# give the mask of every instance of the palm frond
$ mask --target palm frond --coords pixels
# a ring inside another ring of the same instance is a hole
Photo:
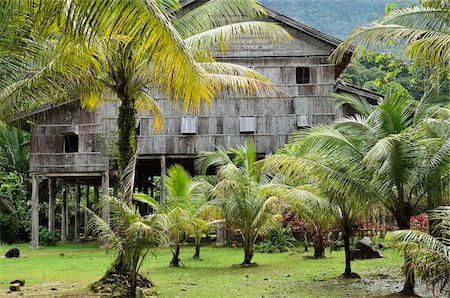
[[[263,16],[265,13],[262,7],[253,0],[212,0],[198,7],[178,18],[174,22],[174,26],[183,38],[187,38],[196,34],[207,31],[211,29],[223,26],[234,22],[238,22]]]
[[[271,22],[250,21],[246,22],[235,23],[214,28],[194,35],[185,39],[186,46],[196,53],[220,51],[225,52],[234,41],[241,39],[247,39],[251,38],[252,41],[267,40],[277,43],[284,41],[288,41],[292,40],[291,35],[277,24]]]

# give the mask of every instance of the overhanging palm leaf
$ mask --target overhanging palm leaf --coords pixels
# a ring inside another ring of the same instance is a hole
[[[430,220],[436,224],[432,228],[438,237],[435,237],[426,233],[410,230],[397,231],[388,234],[387,239],[399,249],[408,253],[409,258],[404,267],[404,271],[412,270],[429,286],[435,287],[439,286],[441,290],[450,282],[450,240],[449,236],[450,220],[450,208],[447,206],[440,207],[430,212]]]
[[[425,63],[433,65],[448,65],[450,54],[450,28],[448,24],[449,16],[448,5],[427,5],[423,4],[411,7],[393,10],[379,22],[375,22],[365,26],[356,28],[350,34],[346,41],[335,50],[330,59],[335,62],[341,61],[348,50],[354,46],[353,50],[356,55],[361,49],[369,49],[376,50],[386,46],[396,48],[400,46],[405,48],[405,52],[410,58],[420,60]]]

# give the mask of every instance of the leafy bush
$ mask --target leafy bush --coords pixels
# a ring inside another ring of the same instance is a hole
[[[52,232],[48,231],[48,229],[44,227],[40,227],[39,232],[39,236],[40,244],[43,246],[55,246],[58,241],[59,241],[60,237],[60,232],[58,231]]]
[[[27,201],[25,187],[21,177],[16,173],[12,173],[6,174],[0,173],[0,242],[12,243],[16,243],[29,240],[30,224],[29,218],[30,216],[30,208],[27,204]]]
[[[284,228],[280,227],[275,229],[268,238],[256,245],[257,251],[261,253],[278,253],[285,252],[294,247],[297,242],[293,236],[292,231],[289,227]]]

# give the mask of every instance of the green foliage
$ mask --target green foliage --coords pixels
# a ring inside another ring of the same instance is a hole
[[[28,146],[25,145],[29,140],[29,134],[17,128],[13,127],[0,123],[0,170],[6,173],[13,172],[18,173],[24,177],[27,176],[29,163]]]
[[[39,229],[39,241],[40,245],[45,246],[56,246],[57,242],[59,242],[61,236],[59,231],[51,232],[49,232],[47,228],[41,226]]]
[[[0,179],[0,241],[10,243],[25,241],[29,239],[30,224],[29,219],[30,213],[30,209],[27,204],[26,193],[23,187],[21,179],[18,174],[12,173],[4,174]]]
[[[259,243],[254,246],[256,250],[261,253],[278,253],[285,252],[292,248],[296,246],[296,240],[293,236],[292,231],[289,227],[284,228],[280,226],[272,231],[272,232],[266,239]]]
[[[165,225],[166,221],[158,214],[142,216],[132,201],[133,196],[136,160],[136,156],[134,156],[122,174],[122,179],[123,183],[121,197],[117,198],[104,196],[102,200],[107,200],[111,209],[111,219],[107,221],[99,217],[92,211],[88,209],[89,217],[89,230],[100,236],[104,239],[108,239],[109,243],[117,254],[117,258],[99,284],[112,282],[114,283],[118,280],[113,276],[117,275],[129,285],[128,288],[121,284],[117,286],[123,290],[122,295],[127,296],[135,297],[138,284],[143,277],[139,275],[139,271],[146,257],[152,248],[167,239],[165,232],[167,229]],[[140,202],[148,204],[153,207],[158,208],[153,199],[143,194],[137,196]],[[148,286],[149,281],[145,278],[145,282]]]
[[[387,235],[387,240],[401,251],[407,252],[408,257],[403,268],[405,276],[410,271],[414,271],[421,279],[426,284],[434,289],[438,286],[441,291],[450,283],[450,206],[442,206],[431,211],[429,218],[433,224],[431,228],[432,235],[424,232],[412,230],[395,231]]]
[[[215,198],[207,204],[216,206],[221,209],[223,217],[230,226],[238,230],[244,242],[244,259],[243,266],[251,265],[251,261],[254,253],[254,243],[258,237],[263,237],[269,234],[271,230],[277,226],[278,222],[275,217],[275,213],[279,206],[279,198],[270,195],[267,187],[270,183],[270,177],[264,172],[260,172],[257,166],[257,157],[254,143],[249,139],[242,146],[227,149],[221,148],[214,152],[205,152],[200,154],[196,164],[199,171],[204,174],[210,167],[217,167],[218,183],[210,188],[210,192]]]
[[[450,46],[449,39],[450,31],[447,25],[450,6],[448,0],[443,1],[422,1],[417,5],[411,5],[407,7],[388,10],[388,14],[379,21],[370,23],[363,26],[357,27],[351,32],[347,38],[332,54],[329,60],[334,63],[340,63],[346,54],[351,49],[353,57],[365,50],[379,51],[388,49],[397,52],[402,49],[405,56],[421,64],[438,69],[448,69],[448,61]]]
[[[411,97],[417,100],[421,99],[424,93],[432,91],[435,94],[432,102],[437,103],[448,101],[447,95],[450,93],[450,87],[448,83],[448,73],[444,71],[440,71],[416,64],[408,60],[398,58],[393,54],[376,53],[365,51],[362,54],[356,57],[345,71],[340,77],[342,81],[385,95],[392,93],[390,89],[393,84],[397,84],[409,93]]]
[[[395,82],[403,86],[410,93],[413,98],[420,99],[424,92],[425,78],[426,76],[424,68],[415,65],[405,60],[398,59],[394,54],[385,54],[365,52],[354,60],[340,77],[344,81],[360,87],[380,93],[385,94],[384,86],[390,82]]]

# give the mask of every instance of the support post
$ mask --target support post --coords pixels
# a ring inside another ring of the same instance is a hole
[[[109,198],[109,173],[110,172],[106,171],[102,173],[102,218],[105,222],[109,223],[109,216],[110,210],[109,202],[107,198],[108,196]],[[105,247],[109,245],[109,241],[108,237],[104,237],[102,240],[102,245]]]
[[[99,212],[98,213],[99,207],[98,205],[99,201],[99,188],[96,184],[94,187],[94,200],[93,204],[94,208],[93,209],[94,211],[98,216]]]
[[[39,244],[39,179],[37,175],[32,175],[32,195],[31,199],[32,219],[32,248],[38,248]]]
[[[80,190],[80,186],[78,183],[75,187],[75,205],[74,232],[74,241],[80,241],[80,195],[81,197]]]
[[[114,184],[114,197],[118,199],[119,199],[119,185],[120,183],[118,178]]]
[[[49,178],[48,181],[48,185],[49,189],[48,193],[49,195],[48,216],[48,229],[50,233],[56,232],[55,231],[55,200],[56,194],[55,179],[53,178]]]
[[[161,165],[161,169],[160,188],[160,205],[163,205],[165,202],[165,185],[166,167],[166,159],[164,155],[163,156],[162,154],[160,163]]]
[[[65,185],[64,184],[62,191],[62,201],[61,218],[62,216],[61,225],[61,242],[67,242],[68,234],[68,213],[67,194],[67,189]]]
[[[88,235],[88,226],[89,218],[88,209],[90,209],[89,194],[90,196],[90,186],[88,185],[86,185],[85,201],[84,218],[84,236],[87,237]]]

